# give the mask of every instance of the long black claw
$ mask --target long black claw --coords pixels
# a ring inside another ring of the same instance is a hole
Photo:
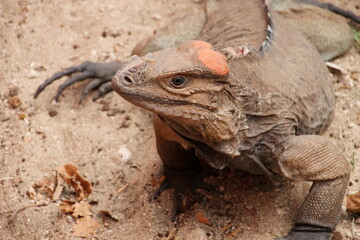
[[[112,82],[106,82],[101,85],[93,98],[93,101],[95,101],[100,98],[102,97],[113,90],[111,83]]]
[[[37,89],[34,95],[34,98],[37,98],[40,93],[49,85],[56,80],[57,80],[65,76],[69,76],[75,73],[83,71],[86,67],[86,66],[90,64],[90,62],[85,62],[81,64],[76,66],[66,68],[62,71],[57,72],[54,74],[48,79],[43,82]]]
[[[186,200],[184,195],[180,193],[176,193],[175,195],[174,193],[174,207],[171,218],[172,222],[176,222],[178,219],[180,215],[180,214],[185,212],[186,204]]]
[[[89,72],[86,71],[86,72],[79,73],[79,74],[75,76],[70,78],[63,83],[58,89],[57,93],[55,97],[55,101],[58,101],[61,94],[67,87],[79,81],[80,81],[93,77],[93,73]]]
[[[170,183],[165,179],[166,180],[162,181],[159,187],[154,194],[153,198],[156,200],[157,199],[158,199],[161,194],[166,190],[170,188]]]
[[[94,90],[100,86],[102,84],[108,80],[106,80],[98,78],[96,79],[95,79],[88,83],[83,90],[82,94],[79,101],[79,104],[83,103],[82,102],[89,93],[90,91]]]

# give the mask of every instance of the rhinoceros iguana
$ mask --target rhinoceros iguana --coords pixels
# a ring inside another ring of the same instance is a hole
[[[162,187],[169,186],[174,189],[175,210],[181,210],[183,198],[193,189],[196,176],[201,172],[200,158],[216,169],[232,167],[256,174],[277,175],[296,181],[313,181],[313,185],[296,218],[292,229],[284,239],[292,240],[329,239],[340,217],[340,211],[350,172],[349,164],[340,151],[325,137],[317,135],[323,133],[331,122],[334,112],[334,94],[329,74],[317,50],[298,30],[286,23],[284,16],[292,20],[297,11],[287,12],[279,8],[279,14],[270,8],[261,0],[223,0],[207,4],[204,14],[194,15],[154,36],[139,43],[133,52],[139,55],[131,57],[128,62],[98,63],[86,62],[78,66],[68,68],[54,75],[38,88],[35,97],[49,84],[62,76],[80,72],[60,86],[56,99],[66,87],[77,81],[94,77],[99,78],[85,87],[82,99],[91,90],[112,79],[112,89],[130,102],[155,113],[154,121],[157,149],[163,163],[166,180]],[[339,29],[345,29],[341,39],[344,43],[340,49],[336,47],[339,36],[334,37],[334,43],[324,49],[323,59],[333,58],[347,50],[351,44],[351,32],[340,20]],[[310,6],[311,10],[322,14],[313,14],[312,17],[324,17],[324,10]],[[107,82],[100,92],[110,88]]]

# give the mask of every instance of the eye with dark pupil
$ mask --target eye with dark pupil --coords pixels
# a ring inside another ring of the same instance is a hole
[[[172,84],[175,86],[180,86],[184,84],[185,82],[185,78],[181,77],[176,77],[172,79]]]

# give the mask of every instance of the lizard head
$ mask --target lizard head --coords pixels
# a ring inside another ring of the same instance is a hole
[[[211,44],[201,41],[191,41],[180,44],[177,48],[170,48],[151,53],[141,57],[133,56],[123,68],[117,72],[112,81],[112,85],[115,91],[131,103],[156,113],[165,119],[171,127],[185,135],[198,140],[214,142],[232,138],[235,132],[234,117],[236,110],[229,84],[229,70],[226,58],[223,54],[213,49]]]

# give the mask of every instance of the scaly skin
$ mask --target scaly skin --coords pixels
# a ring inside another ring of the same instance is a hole
[[[313,186],[299,212],[292,230],[284,239],[298,240],[307,239],[329,239],[339,219],[342,200],[345,193],[350,171],[347,160],[325,137],[300,134],[318,134],[326,130],[333,116],[334,102],[333,92],[328,73],[315,48],[306,41],[300,34],[284,24],[282,18],[272,11],[268,12],[262,1],[242,1],[240,9],[234,9],[234,2],[228,1],[221,5],[221,10],[231,13],[225,16],[215,9],[209,16],[200,37],[203,41],[192,41],[183,43],[176,47],[162,50],[139,57],[134,57],[113,77],[113,89],[124,98],[134,104],[157,113],[155,127],[158,151],[164,164],[165,174],[175,193],[175,199],[185,195],[191,188],[198,172],[199,159],[204,159],[212,166],[219,169],[230,166],[258,174],[278,174],[293,180],[304,181],[313,181]],[[257,22],[256,28],[250,29],[248,24],[255,19],[264,19]],[[182,201],[176,200],[177,209],[181,207]],[[249,35],[241,35],[246,30]]]
[[[318,50],[321,55],[323,60],[326,61],[330,60],[344,53],[353,46],[354,39],[353,36],[352,31],[348,25],[345,18],[321,8],[308,4],[305,2],[316,4],[318,2],[307,0],[273,0],[271,3],[271,7],[277,11],[281,15],[294,27],[300,31]]]
[[[297,31],[287,25],[282,17],[267,8],[261,0],[229,0],[220,1],[220,5],[207,5],[206,15],[200,15],[200,20],[193,25],[190,21],[175,25],[173,29],[166,29],[160,32],[158,36],[145,40],[133,50],[142,57],[133,56],[126,64],[111,65],[109,72],[118,66],[122,68],[115,76],[112,83],[114,90],[127,100],[134,104],[156,113],[154,121],[158,152],[163,162],[167,184],[174,189],[175,209],[180,211],[183,207],[183,200],[193,192],[197,177],[201,172],[200,159],[206,160],[209,165],[221,169],[227,166],[238,168],[255,174],[280,175],[292,180],[301,181],[313,181],[313,186],[298,215],[291,231],[284,239],[288,240],[323,239],[330,239],[331,233],[339,219],[341,204],[349,176],[349,166],[345,158],[325,137],[310,135],[324,132],[331,122],[334,108],[334,96],[328,72],[315,48]],[[84,68],[88,76],[95,67],[89,68],[87,64]],[[336,49],[336,55],[343,52],[345,48]],[[44,84],[37,93],[38,94],[49,84]],[[51,78],[51,82],[57,79],[61,74]],[[75,81],[71,77],[65,85]],[[80,68],[74,66],[69,72]],[[202,41],[187,41],[196,38]]]

